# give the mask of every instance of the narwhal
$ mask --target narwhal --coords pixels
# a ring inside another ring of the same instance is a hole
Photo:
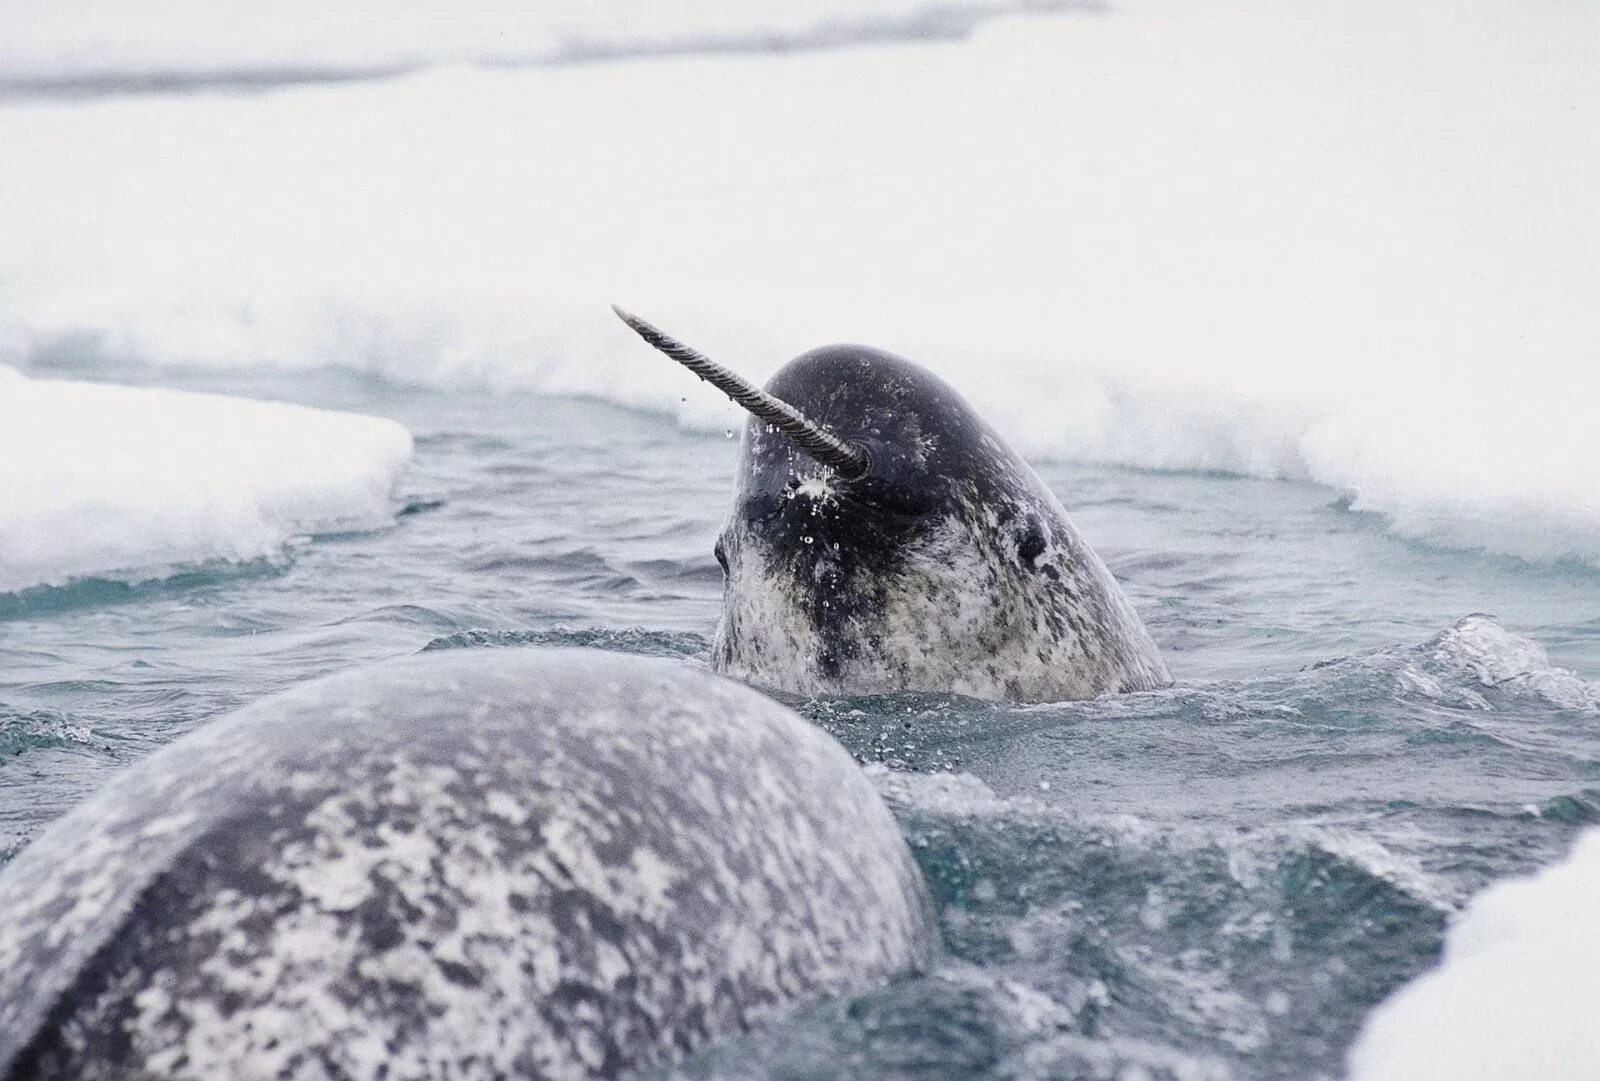
[[[425,654],[315,680],[211,723],[141,761],[31,843],[0,872],[0,1072],[3,1081],[574,1081],[608,1079],[669,1061],[805,1002],[868,988],[932,964],[938,936],[922,877],[894,818],[848,753],[819,729],[755,690],[682,664],[579,650],[524,649]]]
[[[736,678],[795,694],[871,694],[901,691],[942,692],[1015,702],[1057,701],[1162,687],[1172,678],[1131,602],[1037,474],[955,390],[927,369],[896,355],[861,345],[831,345],[807,352],[784,364],[763,390],[626,310],[613,309],[634,332],[747,409],[731,512],[714,550],[725,575],[723,612],[712,644],[712,667]]]

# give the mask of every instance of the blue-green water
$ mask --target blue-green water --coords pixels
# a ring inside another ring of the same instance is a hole
[[[934,973],[849,1002],[828,1003],[705,1054],[682,1068],[689,1076],[798,1077],[1310,1078],[1339,1076],[1344,1050],[1374,1003],[1435,960],[1450,913],[1486,882],[1556,860],[1582,825],[1600,821],[1600,685],[1600,602],[1600,572],[1415,545],[1316,486],[1043,462],[1041,471],[1133,596],[1180,682],[1170,691],[1060,706],[1009,708],[948,697],[900,696],[793,702],[871,767],[921,861],[940,907],[948,960]],[[330,374],[222,377],[166,373],[149,380],[388,414],[412,427],[418,450],[387,530],[302,538],[279,561],[194,568],[156,583],[94,581],[0,597],[0,850],[8,855],[117,770],[220,713],[316,675],[421,649],[575,643],[703,661],[718,609],[720,574],[709,550],[727,503],[736,445],[604,403],[556,398],[441,394]]]

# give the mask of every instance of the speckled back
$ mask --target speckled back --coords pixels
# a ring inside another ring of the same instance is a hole
[[[408,658],[316,682],[221,719],[134,767],[23,850],[0,875],[0,1077],[18,1078],[372,1079],[593,1078],[672,1058],[792,1004],[873,984],[927,963],[935,937],[923,884],[896,825],[850,757],[826,735],[755,692],[680,664],[578,650],[500,650]]]

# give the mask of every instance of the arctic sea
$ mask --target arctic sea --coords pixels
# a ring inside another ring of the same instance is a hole
[[[1600,166],[1596,14],[1552,1],[1450,15],[1447,6],[1132,6],[1040,12],[1046,5],[760,5],[573,28],[554,15],[446,39],[401,19],[359,49],[305,12],[251,52],[202,19],[157,45],[101,50],[69,20],[42,19],[0,54],[0,798],[0,860],[119,770],[220,713],[321,674],[424,650],[578,644],[705,663],[721,590],[711,547],[728,505],[741,415],[615,323],[614,299],[756,379],[805,347],[862,340],[918,358],[954,383],[1024,451],[1129,592],[1179,682],[1162,692],[1024,709],[929,694],[790,702],[865,763],[899,819],[937,899],[946,956],[934,973],[804,1012],[677,1066],[689,1078],[1589,1078],[1600,1047],[1559,1005],[1592,1000],[1600,847],[1580,837],[1600,822],[1600,322],[1600,216],[1589,193]],[[1469,1018],[1486,1009],[1509,1019],[1491,1049]]]

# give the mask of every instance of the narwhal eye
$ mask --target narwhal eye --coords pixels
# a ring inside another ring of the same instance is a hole
[[[1043,554],[1047,546],[1044,535],[1037,521],[1030,520],[1018,538],[1018,555],[1025,564],[1032,567],[1037,559]]]
[[[729,566],[725,549],[720,537],[714,544],[713,552],[714,556],[725,574],[728,574]]]

